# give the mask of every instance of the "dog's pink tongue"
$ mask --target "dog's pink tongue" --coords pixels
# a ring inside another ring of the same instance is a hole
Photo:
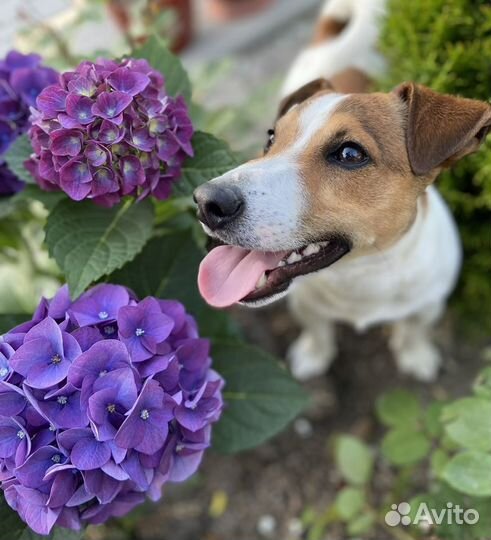
[[[255,285],[265,271],[275,268],[284,256],[284,252],[280,253],[266,253],[251,251],[236,246],[219,246],[211,251],[202,262],[199,269],[198,284],[200,292],[207,303],[215,307],[226,307],[238,302],[255,289]]]

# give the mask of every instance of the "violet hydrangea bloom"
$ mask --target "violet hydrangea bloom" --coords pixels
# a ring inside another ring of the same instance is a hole
[[[210,368],[209,343],[199,337],[195,321],[179,302],[149,297],[139,302],[132,292],[122,286],[102,284],[94,287],[72,303],[66,286],[61,288],[52,300],[42,299],[32,319],[0,337],[0,486],[7,502],[36,533],[47,534],[56,526],[77,529],[88,523],[97,524],[125,514],[145,499],[158,500],[165,482],[182,482],[195,472],[210,441],[212,424],[219,419],[223,406],[222,395],[223,379]],[[121,92],[134,93],[144,79],[139,75],[118,85]]]
[[[122,197],[128,195],[142,199],[150,195],[160,199],[168,198],[173,183],[179,178],[184,158],[194,155],[191,143],[193,128],[185,101],[181,96],[174,98],[166,94],[163,75],[151,67],[146,60],[129,58],[120,63],[108,60],[100,60],[95,63],[84,61],[73,72],[63,73],[59,82],[48,87],[38,96],[32,116],[31,140],[36,155],[27,165],[43,189],[65,191],[73,200],[92,199],[98,204],[109,207],[119,202]]]
[[[0,60],[0,196],[7,196],[17,192],[22,188],[23,184],[9,168],[1,157],[8,149],[11,143],[20,135],[26,132],[29,126],[29,108],[34,105],[37,97],[44,88],[57,82],[58,74],[55,70],[41,65],[41,57],[36,54],[25,55],[16,51],[10,51],[4,59]]]

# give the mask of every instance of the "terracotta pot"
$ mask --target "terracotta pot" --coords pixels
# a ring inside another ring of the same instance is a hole
[[[208,0],[208,10],[211,17],[217,21],[226,21],[246,16],[252,15],[264,9],[273,3],[276,0]]]

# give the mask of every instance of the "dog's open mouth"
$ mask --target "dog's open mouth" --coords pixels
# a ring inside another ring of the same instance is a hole
[[[199,270],[198,283],[201,294],[208,304],[221,308],[230,306],[236,303],[254,304],[281,293],[287,289],[294,278],[320,270],[329,266],[349,252],[351,247],[349,241],[341,237],[334,237],[327,241],[312,243],[302,248],[291,251],[271,252],[264,252],[249,250],[237,246],[223,245],[213,248],[202,262]]]

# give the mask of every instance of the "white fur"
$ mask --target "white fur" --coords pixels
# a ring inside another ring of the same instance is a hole
[[[372,77],[381,75],[386,67],[383,57],[377,52],[376,45],[379,33],[379,19],[383,16],[386,0],[331,0],[325,4],[321,14],[322,17],[332,17],[341,21],[349,21],[348,25],[342,33],[337,38],[321,44],[311,46],[302,52],[294,62],[287,76],[281,92],[281,96],[286,96],[311,81],[320,77],[329,78],[349,68],[356,68]]]
[[[316,100],[303,111],[300,118],[300,131],[297,141],[283,152],[274,156],[245,164],[212,181],[217,184],[235,184],[241,191],[244,199],[245,209],[240,221],[235,224],[233,232],[219,232],[220,238],[229,243],[235,243],[247,248],[266,251],[280,251],[303,247],[308,242],[302,231],[301,223],[305,210],[305,190],[297,164],[297,158],[308,145],[317,132],[325,126],[336,107],[347,95],[328,94]]]
[[[435,377],[440,361],[439,353],[431,342],[429,330],[442,312],[446,299],[455,286],[461,263],[461,248],[458,232],[450,212],[436,189],[431,186],[427,189],[427,206],[423,209],[423,203],[419,201],[417,217],[410,230],[392,247],[375,254],[364,256],[348,255],[330,267],[317,273],[296,279],[290,290],[290,306],[299,321],[303,321],[304,330],[299,343],[309,341],[309,352],[297,342],[291,349],[290,358],[299,378],[306,378],[312,370],[311,364],[318,366],[323,363],[326,369],[332,359],[333,344],[327,345],[318,325],[329,327],[336,321],[347,322],[360,331],[378,323],[394,323],[390,345],[401,371],[412,374],[423,380],[430,380]],[[317,321],[314,327],[309,321]]]

